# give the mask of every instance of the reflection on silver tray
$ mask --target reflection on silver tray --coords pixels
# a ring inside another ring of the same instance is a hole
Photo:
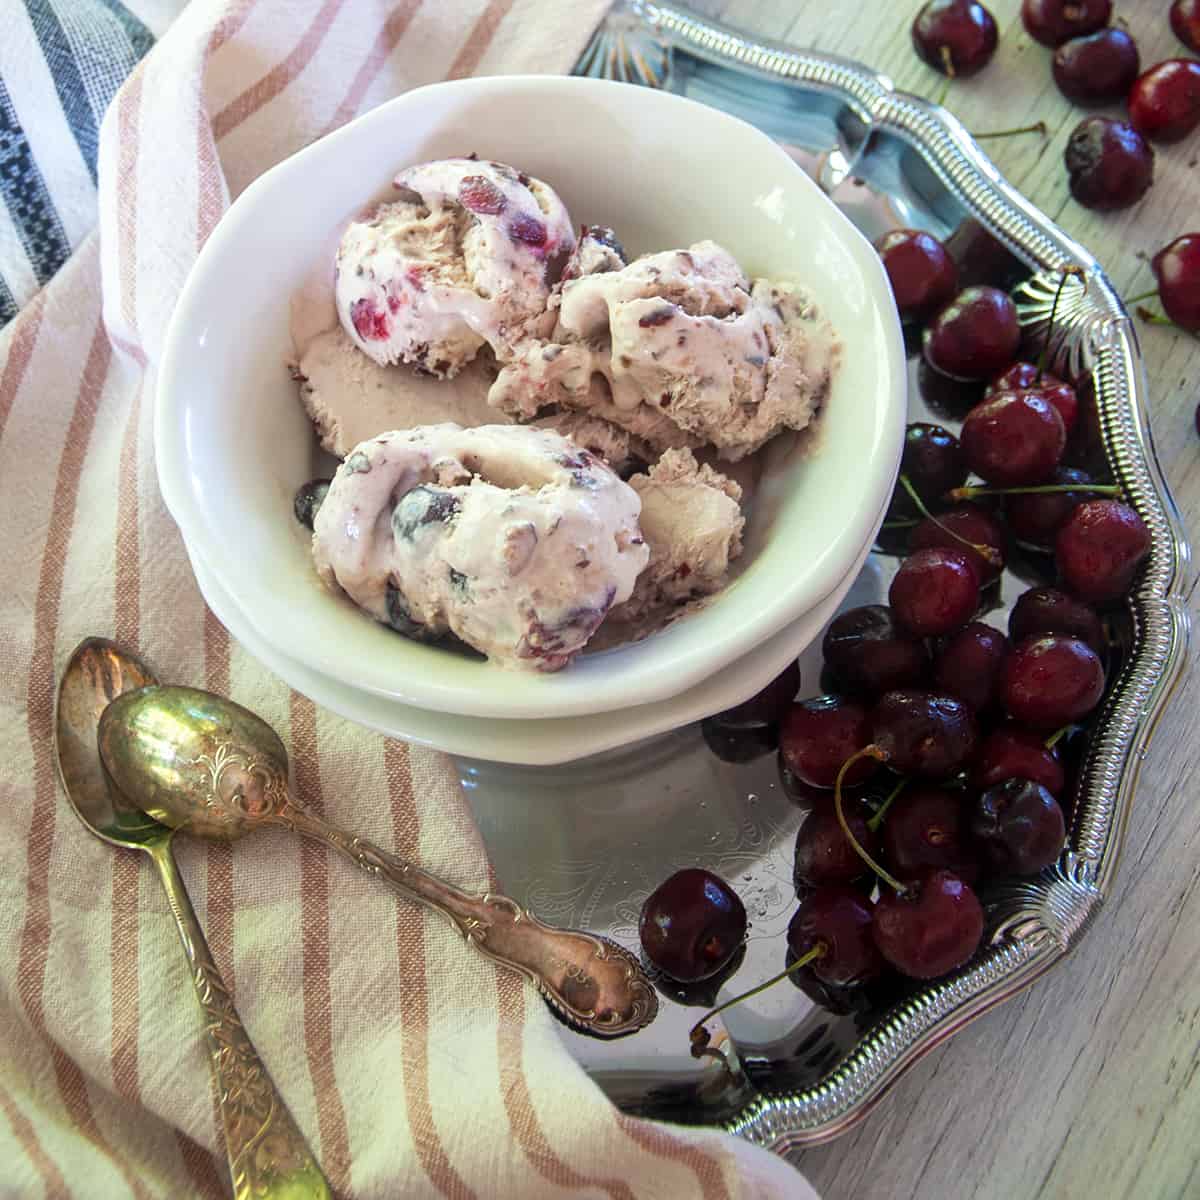
[[[665,5],[636,2],[615,9],[582,58],[577,71],[676,91],[741,116],[775,136],[869,237],[889,227],[912,224],[958,240],[991,234],[989,271],[1013,287],[1026,336],[1039,346],[1062,267],[1079,267],[1082,281],[1067,283],[1059,310],[1056,361],[1074,373],[1092,368],[1106,465],[1152,531],[1152,554],[1122,624],[1115,682],[1082,752],[1067,849],[1054,869],[985,894],[989,942],[972,964],[947,979],[873,1000],[863,1011],[833,1017],[784,984],[727,1013],[725,1047],[741,1066],[732,1076],[687,1054],[687,1028],[703,1010],[668,1003],[654,1027],[622,1043],[601,1046],[570,1036],[571,1048],[619,1105],[642,1114],[717,1125],[781,1152],[831,1138],[862,1118],[906,1067],[977,1015],[1019,991],[1066,954],[1084,933],[1110,888],[1142,753],[1185,655],[1188,625],[1180,590],[1189,551],[1156,460],[1145,416],[1144,378],[1135,328],[1096,261],[1005,183],[960,123],[947,111],[895,90],[888,79],[849,61],[764,45]],[[636,946],[636,917],[643,896],[674,869],[698,863],[725,873],[746,900],[753,926],[737,981],[743,987],[779,969],[783,930],[792,909],[791,846],[802,815],[781,793],[772,756],[738,768],[713,759],[695,728],[585,763],[538,771],[463,762],[463,778],[496,863],[512,894],[550,919],[600,930]],[[844,606],[873,602],[884,597],[895,560],[874,554]],[[913,368],[909,418],[955,423],[920,397]],[[1009,570],[996,600],[995,622],[1026,584]],[[817,690],[819,646],[801,656],[804,688]]]

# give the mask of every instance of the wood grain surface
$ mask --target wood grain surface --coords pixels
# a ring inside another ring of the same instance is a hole
[[[826,1200],[943,1200],[1060,1198],[1165,1200],[1200,1197],[1200,684],[1189,666],[1145,760],[1116,885],[1096,924],[1073,955],[1021,996],[987,1015],[910,1071],[861,1127],[829,1145],[802,1152],[798,1163]],[[1096,255],[1118,288],[1132,296],[1155,286],[1147,259],[1182,232],[1200,231],[1200,132],[1157,153],[1155,185],[1139,205],[1115,215],[1088,212],[1069,197],[1062,150],[1082,112],[1060,96],[1050,74],[1051,53],[1023,32],[1017,0],[987,0],[1001,31],[997,55],[979,76],[952,85],[945,103],[975,132],[1047,122],[1050,134],[991,141],[986,147],[1002,171],[1025,195]],[[876,0],[692,0],[692,9],[763,38],[851,57],[889,75],[900,88],[933,98],[942,82],[913,52],[908,27],[919,5]],[[1200,525],[1200,443],[1194,419],[1200,395],[1200,340],[1170,328],[1139,325],[1148,376],[1153,438],[1173,494],[1193,542]],[[1139,43],[1143,67],[1187,53],[1167,25],[1168,0],[1116,0],[1116,13]]]

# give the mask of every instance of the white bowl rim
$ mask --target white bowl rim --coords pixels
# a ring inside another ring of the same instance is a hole
[[[836,531],[818,569],[808,572],[804,585],[773,597],[749,622],[727,621],[709,628],[705,654],[668,652],[664,635],[577,661],[565,672],[551,676],[510,672],[482,663],[476,688],[447,685],[429,672],[389,670],[371,662],[356,662],[350,685],[402,703],[460,715],[523,718],[582,716],[626,707],[634,694],[639,705],[664,701],[697,685],[704,677],[725,668],[807,612],[835,589],[864,545],[873,539],[898,466],[906,405],[906,375],[902,337],[885,271],[871,245],[771,137],[737,118],[679,95],[638,89],[638,104],[688,107],[706,121],[737,127],[739,137],[753,141],[826,205],[874,300],[892,319],[883,322],[886,394],[875,397],[881,427],[890,421],[895,437],[882,448],[842,527]],[[186,433],[175,412],[172,384],[189,350],[192,333],[203,313],[202,294],[210,269],[264,193],[308,177],[308,168],[348,139],[372,137],[414,102],[452,91],[466,96],[525,89],[552,95],[562,88],[593,93],[634,91],[629,85],[577,77],[519,75],[450,81],[417,88],[385,103],[265,171],[238,196],[205,244],[184,286],[167,331],[155,399],[155,455],[161,494],[184,537],[221,581],[227,576],[209,547],[232,551],[227,538],[214,526],[188,481]],[[347,675],[346,658],[315,628],[290,635],[287,645],[304,647],[301,653],[282,652],[322,674],[341,679]],[[248,597],[238,603],[243,612],[271,611],[270,582],[258,578],[248,560],[236,574]],[[274,644],[274,619],[269,633],[252,618],[258,632]]]

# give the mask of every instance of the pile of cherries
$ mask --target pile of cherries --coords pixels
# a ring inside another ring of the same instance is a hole
[[[1084,107],[1126,101],[1130,124],[1097,117],[1083,121],[1072,137],[1066,153],[1075,196],[1088,207],[1123,207],[1137,201],[1153,181],[1153,154],[1146,140],[1168,143],[1182,140],[1200,124],[1200,63],[1188,58],[1167,59],[1142,73],[1137,43],[1125,28],[1110,25],[1113,0],[1022,0],[1022,23],[1032,38],[1055,51],[1052,66],[1054,80],[1065,97]],[[995,54],[999,38],[995,18],[979,0],[930,0],[918,12],[910,28],[915,51],[929,66],[950,77],[968,77],[983,69]],[[1180,41],[1191,50],[1200,53],[1200,0],[1173,0],[1169,22]]]
[[[1129,122],[1094,115],[1081,121],[1069,139],[1064,155],[1073,196],[1086,207],[1103,210],[1125,208],[1141,199],[1153,181],[1154,155],[1149,142],[1170,143],[1181,141],[1200,125],[1200,62],[1183,57],[1159,62],[1142,73],[1137,43],[1126,29],[1107,24],[1112,14],[1112,0],[1023,0],[1022,17],[1027,31],[1038,41],[1054,50],[1052,73],[1060,92],[1085,108],[1125,101]],[[1171,12],[1171,24],[1183,42],[1196,50],[1194,39],[1189,43],[1188,9],[1194,24],[1200,11],[1195,0],[1176,0]]]
[[[1074,103],[1087,108],[1124,101],[1128,111],[1128,122],[1094,114],[1082,120],[1071,134],[1063,154],[1073,197],[1085,207],[1102,211],[1120,210],[1138,202],[1154,181],[1154,152],[1150,143],[1178,143],[1200,126],[1200,61],[1184,57],[1167,60],[1142,71],[1137,44],[1127,29],[1110,25],[1113,0],[1023,0],[1021,15],[1025,29],[1036,41],[1054,50],[1052,73],[1059,90]],[[990,61],[998,43],[998,31],[992,14],[977,0],[931,0],[921,8],[912,24],[912,41],[919,56],[933,68],[953,78],[974,75]],[[1158,293],[1169,320],[1187,330],[1200,332],[1200,233],[1188,233],[1167,244],[1152,260]],[[1200,53],[1200,0],[1173,0],[1169,22],[1178,39],[1192,51]],[[1138,310],[1146,320],[1162,321],[1146,310]]]
[[[1002,878],[1033,875],[1054,864],[1064,848],[1069,774],[1062,752],[1104,696],[1109,650],[1106,610],[1120,606],[1150,548],[1149,530],[1112,484],[1094,478],[1096,431],[1089,377],[1068,381],[1045,371],[1046,348],[1053,341],[1053,313],[1038,362],[1018,360],[1023,335],[1008,293],[982,283],[959,289],[960,263],[929,233],[899,229],[876,243],[914,344],[919,336],[925,374],[975,396],[959,433],[922,421],[907,428],[899,480],[884,527],[885,548],[903,555],[884,604],[861,606],[838,615],[823,635],[822,695],[795,701],[800,679],[795,665],[748,702],[704,722],[704,735],[715,754],[738,762],[778,744],[782,780],[789,797],[809,810],[796,838],[794,871],[799,903],[788,929],[789,972],[811,994],[837,999],[886,977],[934,979],[967,963],[978,950],[986,922],[976,887]],[[640,929],[645,958],[673,979],[690,983],[726,969],[746,935],[746,909],[727,882],[695,867],[668,878],[644,903]],[[1013,555],[1039,565],[1042,582],[1019,595],[1003,631],[980,618],[998,604],[1000,574]],[[702,1021],[692,1035],[695,1052],[708,1054]]]

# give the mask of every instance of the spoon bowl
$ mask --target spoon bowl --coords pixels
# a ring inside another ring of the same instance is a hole
[[[287,750],[272,727],[247,708],[198,689],[152,685],[122,694],[121,704],[104,711],[99,724],[99,751],[105,769],[118,791],[132,798],[140,810],[157,825],[183,830],[211,840],[234,841],[283,811],[289,803]]]
[[[123,795],[108,786],[98,757],[96,736],[100,715],[118,695],[158,683],[145,665],[104,638],[87,638],[76,648],[60,681],[57,698],[55,753],[60,777],[69,803],[77,818],[92,834],[113,845],[141,849],[154,844],[165,844],[174,831],[124,799]]]

